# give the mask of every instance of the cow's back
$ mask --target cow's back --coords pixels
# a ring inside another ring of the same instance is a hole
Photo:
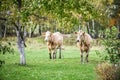
[[[91,46],[91,45],[93,41],[91,37],[87,32],[85,36],[86,36],[86,41],[87,45]]]

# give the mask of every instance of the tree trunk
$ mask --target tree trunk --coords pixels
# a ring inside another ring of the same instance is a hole
[[[95,22],[94,24],[94,20],[92,20],[92,24],[93,30],[95,30],[94,28]]]
[[[42,29],[40,24],[39,26],[39,34],[41,37],[42,33]]]
[[[87,31],[89,35],[90,33],[90,26],[88,21],[87,23]]]
[[[95,37],[94,30],[95,32],[94,26],[95,24],[93,18],[92,21],[92,35],[93,33],[92,37],[95,38]]]
[[[98,33],[98,28],[95,28],[94,32],[95,30],[94,35],[95,40],[97,37],[98,39],[99,31]],[[99,27],[99,26],[98,25],[98,27]]]
[[[36,27],[30,28],[29,38],[33,37],[34,32],[37,26],[37,24],[34,26]]]
[[[120,39],[120,24],[118,27],[119,32],[118,30],[118,39]]]
[[[17,30],[16,33],[17,33],[17,37],[18,41],[17,42],[18,48],[20,55],[20,63],[21,65],[25,65],[26,63],[25,54],[24,50],[25,46],[24,48],[24,42],[25,44],[24,40],[21,39],[20,35],[20,31]]]
[[[55,29],[56,33],[58,31],[57,27],[56,25]]]
[[[105,38],[106,36],[105,30],[103,30],[102,34],[102,38]]]
[[[21,65],[25,65],[26,64],[25,51],[24,49],[26,45],[25,44],[25,39],[26,35],[24,30],[25,30],[23,26],[20,25],[20,16],[19,16],[17,21],[17,25],[15,22],[14,24],[16,28],[17,40],[18,49],[20,54],[20,63]],[[18,7],[19,13],[22,6],[22,0],[17,0],[18,4],[17,3]]]
[[[29,38],[31,38],[31,34],[32,30],[31,27],[29,33]]]
[[[117,36],[118,34],[118,39],[120,39],[120,19],[118,19],[117,24],[118,32]]]
[[[4,26],[4,32],[3,36],[5,39],[6,35],[6,26]]]
[[[108,28],[110,29],[110,34],[112,34],[112,27]]]
[[[25,51],[26,50],[24,50],[26,45],[25,44],[25,39],[26,35],[24,27],[20,26],[19,20],[18,19],[18,24],[16,25],[15,23],[17,37],[17,42],[18,50],[20,54],[20,65],[25,65],[26,64]]]
[[[2,38],[2,33],[1,24],[0,27],[0,38]]]
[[[25,43],[24,40],[21,40],[19,34],[19,32],[17,32],[18,43],[17,41],[18,48],[20,55],[20,63],[21,65],[25,65],[26,63],[25,54],[24,47],[25,49],[24,44]]]
[[[81,25],[79,25],[78,28],[78,30],[81,30]]]

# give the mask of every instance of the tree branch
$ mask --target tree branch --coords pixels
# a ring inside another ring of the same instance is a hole
[[[26,38],[22,36],[24,36],[24,28],[22,32],[21,28],[22,30],[22,27],[19,29],[18,25],[14,22],[13,23],[16,29],[19,33],[20,36],[17,37],[20,37],[24,42],[25,39],[23,38]],[[24,46],[27,47],[25,43],[24,44]]]

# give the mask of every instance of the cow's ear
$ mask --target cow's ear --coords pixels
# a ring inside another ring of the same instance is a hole
[[[78,32],[73,32],[76,34],[78,34]]]

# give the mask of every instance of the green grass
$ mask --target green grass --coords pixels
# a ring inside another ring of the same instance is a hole
[[[17,63],[19,63],[19,52],[18,54],[16,47],[15,50],[15,54],[9,54],[1,55],[0,53],[0,59],[5,60],[6,63],[1,66],[3,67],[0,67],[0,80],[97,80],[97,75],[95,71],[95,68],[96,66],[99,62],[100,61],[98,56],[95,54],[95,50],[93,49],[91,50],[89,58],[90,62],[88,63],[81,64],[80,61],[80,53],[79,49],[75,46],[65,46],[65,50],[62,51],[63,55],[62,54],[63,59],[49,60],[49,56],[47,51],[46,44],[40,44],[33,42],[35,44],[29,44],[25,51],[26,51],[26,59],[27,65],[23,66],[21,66]]]

